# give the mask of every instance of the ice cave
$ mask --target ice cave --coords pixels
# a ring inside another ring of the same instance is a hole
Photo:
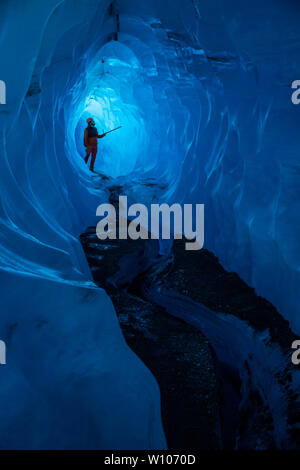
[[[165,449],[170,446],[161,415],[160,384],[148,365],[125,341],[112,301],[106,290],[97,286],[79,238],[88,228],[97,224],[96,208],[109,199],[108,180],[128,194],[130,201],[151,204],[158,197],[140,181],[150,181],[160,188],[159,202],[205,204],[205,249],[213,253],[227,272],[235,273],[260,297],[273,305],[291,337],[300,332],[300,313],[298,303],[300,276],[300,246],[299,139],[300,107],[292,103],[292,82],[300,78],[299,33],[300,5],[297,1],[183,0],[1,0],[0,5],[0,74],[1,84],[0,125],[1,296],[0,339],[6,343],[6,365],[0,365],[0,449]],[[185,306],[182,299],[167,298],[150,286],[146,294],[175,316],[195,326],[205,335],[217,357],[237,372],[241,396],[238,409],[255,395],[269,412],[273,447],[282,449],[299,447],[299,370],[290,363],[290,350],[273,342],[271,337],[285,335],[281,328],[272,335],[268,328],[253,327],[241,318],[220,313],[214,318],[207,307],[197,310],[195,302]],[[95,169],[106,178],[93,177],[84,161],[83,133],[88,116],[94,116],[99,132],[123,126],[101,141]],[[249,424],[248,438],[235,438],[231,447],[265,448]],[[152,255],[168,256],[173,245],[161,239],[152,249]],[[134,269],[124,263],[122,276],[129,279]]]

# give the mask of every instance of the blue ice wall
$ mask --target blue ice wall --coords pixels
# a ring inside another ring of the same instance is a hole
[[[298,135],[300,109],[291,102],[291,82],[299,77],[299,5],[282,0],[242,2],[235,0],[120,0],[113,2],[101,0],[3,0],[0,5],[0,79],[7,83],[7,105],[0,105],[1,273],[4,294],[0,324],[0,338],[7,341],[11,368],[1,369],[7,376],[3,399],[22,389],[19,411],[8,406],[1,422],[1,435],[8,434],[7,447],[22,443],[22,420],[33,406],[47,425],[43,436],[38,432],[40,421],[33,423],[24,446],[63,446],[70,429],[61,432],[59,442],[53,440],[53,428],[59,421],[48,421],[57,401],[56,382],[74,375],[78,365],[69,360],[68,353],[77,357],[78,336],[85,345],[90,342],[90,322],[99,321],[92,345],[96,373],[88,366],[92,352],[82,347],[79,362],[87,364],[73,388],[62,389],[64,394],[74,397],[74,407],[85,417],[84,406],[91,395],[91,411],[99,400],[93,421],[71,436],[66,446],[88,445],[88,426],[96,427],[97,446],[161,447],[165,445],[159,414],[159,392],[154,379],[123,342],[113,309],[104,292],[94,289],[88,267],[77,237],[89,225],[94,223],[96,206],[107,198],[106,194],[95,188],[83,160],[82,133],[87,115],[94,114],[99,132],[121,124],[123,129],[101,141],[101,155],[96,164],[99,170],[130,183],[133,177],[153,177],[166,184],[165,202],[197,202],[206,204],[206,246],[216,253],[226,268],[236,271],[259,292],[274,303],[295,329],[300,330],[297,296],[300,260],[299,240]],[[10,422],[17,422],[20,429],[18,440],[9,431]],[[67,357],[57,369],[55,355]],[[134,407],[132,383],[138,398],[138,406]],[[48,370],[48,379],[38,373],[42,368]],[[66,416],[68,424],[73,413],[71,408]],[[109,331],[106,336],[101,333],[107,323]],[[113,395],[110,388],[114,382],[118,384]],[[103,380],[98,379],[99,366],[103,372]],[[108,417],[107,409],[119,410]],[[30,364],[24,353],[29,349]],[[36,375],[30,370],[36,364]],[[129,435],[126,422],[131,422]],[[127,421],[131,412],[135,419]],[[108,388],[103,391],[104,380]]]
[[[76,85],[81,76],[85,83],[86,64],[83,58],[93,41],[97,39],[104,15],[104,2],[14,1],[0,3],[0,75],[7,85],[7,105],[0,107],[1,223],[1,301],[0,336],[7,344],[7,365],[1,366],[0,413],[1,448],[44,448],[163,449],[166,444],[160,416],[160,392],[153,376],[127,346],[122,335],[111,301],[103,290],[95,288],[78,236],[89,224],[94,223],[96,206],[107,197],[91,185],[91,179],[76,150],[75,128],[79,120]]]

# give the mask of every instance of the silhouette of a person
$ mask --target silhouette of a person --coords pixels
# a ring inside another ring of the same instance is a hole
[[[94,165],[97,153],[98,147],[98,139],[100,139],[106,136],[106,134],[104,134],[98,135],[98,132],[94,122],[93,118],[88,118],[87,121],[88,125],[84,133],[84,145],[86,148],[86,155],[84,161],[85,159],[86,165],[87,164],[90,156],[91,154],[90,170],[94,172]]]

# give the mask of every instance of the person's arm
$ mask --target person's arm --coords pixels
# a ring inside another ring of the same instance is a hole
[[[85,147],[88,147],[88,131],[89,130],[85,129],[84,136],[84,143]]]
[[[96,137],[100,139],[105,137],[107,135],[105,133],[101,135],[99,135]]]

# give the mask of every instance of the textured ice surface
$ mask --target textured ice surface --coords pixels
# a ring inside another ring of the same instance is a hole
[[[167,186],[164,201],[206,203],[206,246],[214,251],[228,269],[234,270],[277,306],[296,329],[300,330],[298,298],[300,256],[299,243],[299,109],[291,103],[291,82],[299,77],[299,7],[296,2],[223,0],[120,0],[114,2],[103,0],[5,0],[0,2],[0,78],[7,84],[7,105],[0,105],[0,211],[2,299],[0,338],[8,341],[8,361],[13,360],[13,367],[0,370],[7,375],[0,400],[9,404],[0,411],[1,435],[7,435],[5,446],[90,446],[134,447],[165,446],[159,415],[159,396],[153,378],[123,343],[113,310],[104,293],[96,293],[94,301],[78,302],[93,291],[90,274],[84,255],[76,237],[89,225],[94,224],[96,206],[108,196],[95,187],[83,161],[82,133],[87,115],[94,114],[99,131],[122,124],[124,128],[102,140],[96,168],[129,181],[133,175],[160,179]],[[71,391],[69,378],[77,367],[77,330],[81,344],[94,334],[93,340],[79,361],[85,364]],[[132,403],[132,383],[136,383],[138,396],[135,419],[127,421],[131,427],[120,425]],[[74,420],[89,419],[78,432],[70,433],[74,406],[81,403]],[[30,418],[34,408],[36,417],[23,437],[22,418]],[[102,364],[111,369],[104,382],[97,373]],[[60,355],[64,358],[57,372],[52,356]],[[59,412],[54,413],[58,390],[62,391]],[[44,322],[41,329],[36,326],[38,309]],[[109,323],[109,337],[104,337],[105,322]],[[121,348],[127,376],[122,363],[117,348]],[[84,412],[83,402],[90,406],[88,414]],[[40,433],[41,423],[46,423],[44,435]],[[67,428],[56,429],[64,421]],[[108,350],[107,342],[116,346]],[[89,368],[91,357],[96,363]],[[14,433],[15,423],[20,434]],[[47,377],[39,373],[45,369]]]
[[[54,282],[42,279],[32,279],[5,273],[0,279],[15,291],[13,296],[10,290],[3,294],[6,307],[10,314],[10,319],[1,317],[0,326],[5,335],[8,353],[7,366],[2,366],[0,396],[1,404],[0,421],[1,449],[21,448],[98,449],[161,448],[165,446],[164,435],[160,424],[159,389],[151,374],[128,347],[121,333],[112,303],[104,291],[90,286]]]
[[[89,46],[90,30],[97,36],[102,20],[101,8],[95,18],[93,7],[96,2],[25,1],[5,1],[0,4],[0,50],[1,60],[0,73],[7,85],[7,105],[0,108],[1,130],[1,213],[1,302],[0,337],[7,343],[7,365],[1,366],[0,413],[1,448],[79,448],[133,449],[166,448],[160,413],[160,393],[156,382],[151,374],[125,343],[111,302],[105,292],[94,287],[86,260],[77,237],[88,225],[94,223],[96,206],[107,197],[101,190],[95,190],[73,142],[72,127],[76,122],[77,98],[84,99],[71,88],[84,72],[85,63],[81,61],[84,43]]]

